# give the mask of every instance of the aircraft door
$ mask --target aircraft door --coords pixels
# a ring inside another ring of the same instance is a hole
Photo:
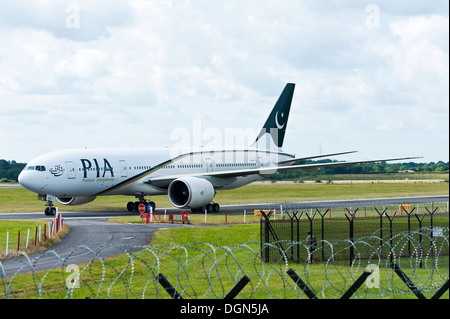
[[[212,160],[209,158],[205,158],[204,161],[205,159],[205,163],[207,170],[207,172],[211,172],[213,171],[213,167]]]
[[[120,162],[121,173],[121,177],[127,177],[127,165],[125,161],[126,160],[122,160],[118,161]]]
[[[67,170],[67,175],[68,179],[75,179],[76,175],[74,163],[71,161],[67,161],[65,162]]]
[[[257,159],[257,163],[258,167],[262,167],[264,166],[264,162],[262,157],[258,157]]]

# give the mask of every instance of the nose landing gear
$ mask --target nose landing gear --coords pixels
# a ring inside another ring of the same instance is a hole
[[[45,211],[45,215],[48,216],[55,216],[56,214],[56,208],[54,207],[46,207]]]
[[[56,214],[56,209],[53,204],[56,198],[54,196],[50,195],[45,195],[39,194],[38,197],[39,200],[47,201],[48,202],[44,205],[48,207],[46,207],[44,212],[46,216],[55,216]]]

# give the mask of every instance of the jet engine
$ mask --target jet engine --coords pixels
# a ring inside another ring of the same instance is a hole
[[[209,204],[213,199],[215,195],[215,191],[213,185],[207,180],[202,178],[194,177],[182,177],[184,178],[179,178],[171,182],[168,189],[168,197],[173,206],[180,208],[197,208],[205,206]]]
[[[59,202],[64,205],[69,205],[73,206],[76,205],[80,205],[88,203],[94,201],[96,198],[96,196],[84,196],[80,197],[69,197],[57,198],[58,202]]]

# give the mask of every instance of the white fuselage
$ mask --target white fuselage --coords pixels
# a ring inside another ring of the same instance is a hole
[[[156,183],[148,183],[149,180],[166,177],[195,176],[203,173],[254,169],[262,167],[275,166],[280,161],[292,158],[289,154],[279,152],[253,149],[237,150],[228,149],[207,151],[201,150],[185,152],[169,148],[152,148],[138,149],[83,149],[58,151],[44,155],[31,161],[22,172],[19,177],[20,183],[28,189],[38,194],[50,194],[56,197],[66,197],[112,195],[130,195],[135,196],[167,194],[167,187],[161,186]],[[229,177],[204,177],[211,182],[215,189],[233,189],[261,179],[261,175],[257,174]]]

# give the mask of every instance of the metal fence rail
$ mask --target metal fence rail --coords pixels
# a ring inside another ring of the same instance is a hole
[[[417,206],[411,205],[398,205],[391,207],[366,207],[346,208],[341,218],[329,219],[331,209],[291,210],[285,210],[281,216],[275,217],[275,211],[260,211],[261,218],[260,223],[261,259],[266,262],[279,259],[281,250],[287,259],[294,262],[303,262],[308,259],[319,261],[326,261],[330,254],[325,244],[330,236],[330,228],[335,228],[339,225],[341,234],[345,232],[350,243],[344,245],[348,249],[343,249],[340,256],[334,256],[335,259],[348,259],[351,265],[354,258],[354,241],[362,237],[370,237],[379,241],[379,254],[390,258],[391,264],[395,255],[393,251],[394,246],[400,245],[398,233],[407,233],[407,251],[401,251],[408,256],[412,256],[414,251],[433,250],[442,236],[442,225],[448,226],[448,222],[436,226],[436,214],[448,214],[447,203],[435,204],[431,202],[430,206],[425,205],[421,207],[422,214],[417,213]],[[313,241],[320,240],[311,248],[311,240],[303,249],[298,246],[285,246],[292,242],[299,242],[307,236]],[[429,230],[429,240],[424,240],[422,230],[427,226]],[[276,243],[276,249],[266,246],[262,250],[263,243]],[[444,251],[448,255],[448,250]]]

